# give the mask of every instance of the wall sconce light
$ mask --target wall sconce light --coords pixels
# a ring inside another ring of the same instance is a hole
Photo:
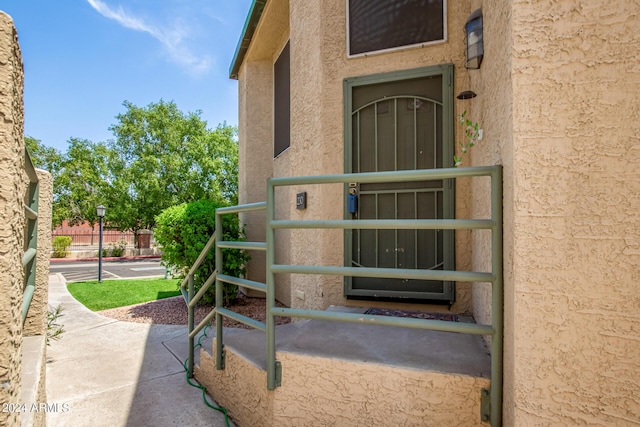
[[[478,95],[474,92],[470,90],[467,90],[460,93],[456,96],[456,98],[462,100],[471,99],[477,96]]]
[[[478,9],[470,15],[465,25],[466,45],[466,57],[465,68],[470,69],[480,69],[481,64],[484,52],[483,43],[483,21],[482,10]]]

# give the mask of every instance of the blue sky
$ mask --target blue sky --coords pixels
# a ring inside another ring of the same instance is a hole
[[[98,142],[114,138],[107,128],[116,122],[115,116],[125,111],[122,103],[126,100],[140,107],[161,100],[174,101],[182,112],[202,111],[201,116],[212,129],[224,121],[237,125],[237,81],[228,79],[228,71],[252,0],[0,0],[0,9],[11,16],[17,29],[25,70],[25,135],[41,140],[43,144],[66,152],[68,138],[75,137]]]

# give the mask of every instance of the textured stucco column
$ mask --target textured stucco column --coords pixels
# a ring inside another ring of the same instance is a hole
[[[266,202],[266,180],[271,177],[290,176],[290,150],[286,150],[274,159],[274,146],[273,111],[274,107],[273,84],[274,63],[289,38],[289,1],[267,2],[261,23],[257,28],[250,48],[239,71],[239,203]],[[241,222],[246,224],[247,237],[252,241],[265,241],[265,212],[257,212],[240,215]],[[261,282],[265,281],[265,255],[258,251],[252,251],[247,273],[249,279]],[[278,243],[276,250],[276,263],[289,263],[289,230],[277,230],[276,235]],[[290,276],[277,277],[276,299],[287,305],[291,304]],[[288,218],[288,192],[278,191],[276,195],[276,218]],[[247,292],[251,295],[264,296],[264,293]]]
[[[262,202],[266,200],[266,181],[272,174],[272,145],[267,142],[272,141],[272,65],[270,61],[247,61],[243,66],[240,75],[238,88],[239,96],[240,119],[239,124],[239,204]],[[246,226],[245,232],[249,241],[264,241],[265,235],[266,215],[264,211],[240,214],[240,222]],[[250,280],[265,282],[265,253],[253,250],[247,268],[247,276]],[[248,289],[247,293],[252,294]]]
[[[23,71],[21,55],[17,40],[17,33],[9,16],[0,11],[0,225],[0,296],[0,376],[0,403],[19,403],[22,330],[21,308],[24,277],[22,263],[25,216],[23,207],[27,180],[24,170],[23,114]],[[19,414],[1,411],[0,416],[0,425],[15,425],[19,423]]]
[[[27,336],[36,335],[46,335],[46,315],[48,307],[48,298],[49,264],[51,249],[52,193],[53,187],[51,174],[45,170],[36,170],[39,181],[38,226],[38,231],[36,267],[36,288],[27,317],[24,327],[23,335]]]
[[[506,355],[505,425],[640,425],[640,330],[637,323],[640,306],[640,145],[640,49],[638,2],[632,0],[505,2],[512,5],[513,170],[510,178],[515,188],[509,202],[513,220],[512,276],[509,280]]]

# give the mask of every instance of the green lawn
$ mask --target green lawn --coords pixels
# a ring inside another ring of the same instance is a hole
[[[175,279],[132,279],[130,280],[105,280],[100,283],[93,281],[69,283],[67,287],[70,293],[79,301],[91,310],[96,311],[119,307],[151,301],[176,296],[181,294],[178,288],[179,282]]]

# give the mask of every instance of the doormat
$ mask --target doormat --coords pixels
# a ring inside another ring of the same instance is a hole
[[[408,311],[378,308],[369,308],[364,314],[398,317],[415,318],[431,320],[437,320],[458,322],[459,320],[457,315],[452,313],[432,313]]]

